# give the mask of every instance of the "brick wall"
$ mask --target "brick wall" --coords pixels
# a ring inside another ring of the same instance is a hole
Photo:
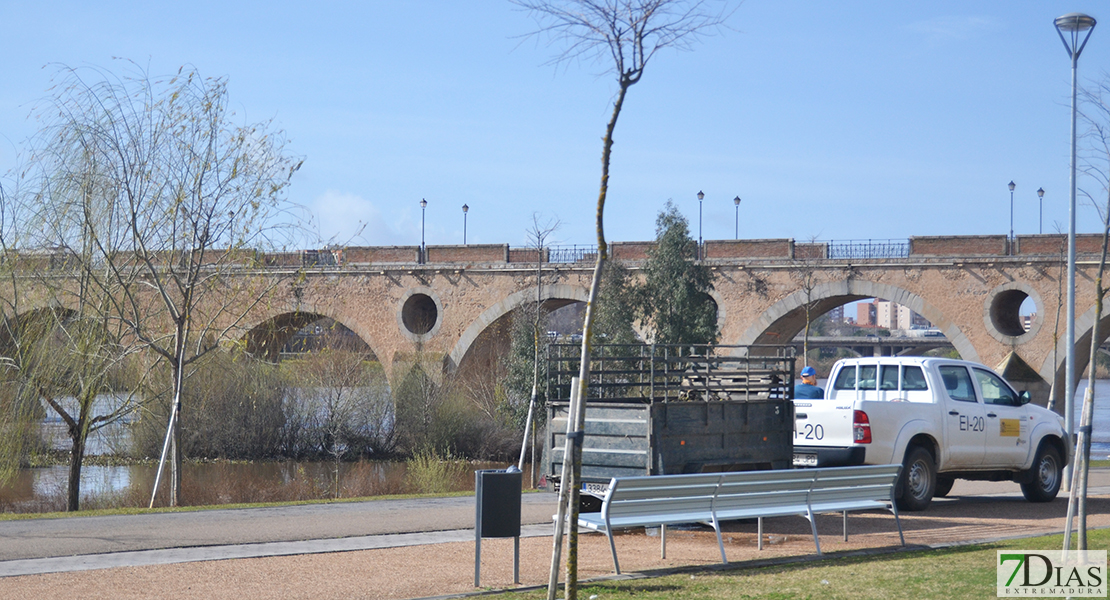
[[[509,248],[509,262],[514,263],[525,263],[548,262],[549,249],[545,248],[541,252],[533,248]]]
[[[823,259],[828,258],[828,243],[795,243],[793,254],[795,259]]]
[[[910,256],[916,256],[1003,256],[1007,254],[1007,235],[990,235],[988,236],[916,236],[910,238]]]
[[[635,261],[646,260],[648,257],[648,252],[656,246],[655,242],[611,242],[609,245],[609,254],[611,259],[625,261]]]
[[[344,263],[349,264],[394,263],[417,263],[419,259],[419,246],[377,246],[375,247],[344,247],[343,256]]]
[[[706,256],[707,259],[749,258],[791,258],[793,242],[789,239],[765,239],[763,240],[728,240],[708,241],[704,243]]]
[[[483,244],[477,245],[426,246],[427,263],[462,262],[504,262],[508,260],[509,248],[507,244]]]
[[[1018,236],[1017,249],[1019,254],[1026,255],[1066,255],[1067,249],[1067,236],[1063,234],[1046,234],[1042,235],[1036,235]],[[1076,252],[1097,254],[1101,252],[1102,234],[1076,234]]]

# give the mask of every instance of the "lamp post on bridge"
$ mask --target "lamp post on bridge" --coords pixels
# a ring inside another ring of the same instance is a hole
[[[425,212],[427,204],[426,200],[422,198],[420,205],[422,210],[421,225],[420,263],[423,264],[425,261],[426,250],[425,243]]]
[[[1039,199],[1039,222],[1038,233],[1043,235],[1043,199],[1045,192],[1042,187],[1037,190],[1037,194]]]
[[[734,239],[738,240],[738,210],[741,200],[737,195],[733,200],[735,207],[735,214],[736,212],[735,221],[736,223],[735,228],[735,234]]]
[[[696,194],[699,201],[699,234],[697,250],[697,259],[702,260],[702,246],[703,242],[702,237],[702,202],[704,198],[704,193],[700,191]]]
[[[1070,444],[1075,431],[1074,420],[1075,364],[1075,277],[1076,181],[1077,146],[1076,141],[1077,103],[1077,76],[1078,60],[1096,24],[1096,19],[1081,13],[1070,13],[1054,19],[1055,27],[1071,60],[1072,87],[1070,140],[1071,144],[1069,214],[1067,271],[1066,348],[1065,388],[1065,429]],[[1064,471],[1063,487],[1069,491],[1072,486],[1073,465],[1070,460]],[[1080,35],[1083,31],[1087,34],[1080,41]],[[1063,32],[1069,32],[1067,38]]]
[[[1013,225],[1014,203],[1014,191],[1016,186],[1014,182],[1011,180],[1008,185],[1011,197],[1010,202],[1010,227],[1008,241],[1009,254],[1013,254],[1012,247],[1014,236]]]
[[[462,210],[464,217],[464,230],[463,245],[466,246],[467,244],[466,238],[467,222],[467,215],[469,208],[467,204],[462,205]]]

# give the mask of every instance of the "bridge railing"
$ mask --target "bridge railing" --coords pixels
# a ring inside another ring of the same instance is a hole
[[[910,244],[908,240],[902,239],[893,239],[869,240],[833,240],[827,242],[828,259],[889,259],[908,258],[910,254]]]
[[[548,247],[548,262],[555,263],[565,263],[592,262],[596,259],[597,253],[597,245],[570,245],[568,246],[552,246]]]

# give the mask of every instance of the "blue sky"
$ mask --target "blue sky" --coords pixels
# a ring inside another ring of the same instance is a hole
[[[1110,14],[1099,2],[835,2],[747,0],[732,15],[730,27],[689,51],[660,53],[630,94],[617,129],[606,228],[608,240],[652,239],[655,214],[672,198],[699,233],[697,191],[704,190],[703,238],[730,239],[734,236],[734,196],[741,197],[739,235],[750,238],[887,239],[916,235],[1005,234],[1009,227],[1009,180],[1015,181],[1015,231],[1037,232],[1037,188],[1044,187],[1044,231],[1066,228],[1068,190],[1070,63],[1052,24],[1054,17],[1077,10],[1101,19],[1080,61],[1080,83],[1090,83],[1110,70]],[[383,2],[74,2],[43,1],[0,5],[0,52],[6,59],[0,95],[0,170],[9,170],[36,125],[26,117],[46,95],[57,64],[123,69],[113,57],[127,57],[162,75],[190,63],[204,75],[228,77],[232,106],[249,122],[273,118],[292,140],[289,150],[306,158],[290,189],[290,198],[312,210],[321,239],[371,245],[419,244],[421,223],[420,198],[427,198],[426,237],[429,244],[462,243],[462,204],[469,205],[467,242],[524,244],[535,212],[562,222],[555,241],[590,245],[599,174],[600,141],[616,85],[597,63],[544,66],[554,49],[520,37],[535,28],[527,16],[502,0]],[[1087,205],[1079,211],[1079,231],[1099,231],[1098,214]]]

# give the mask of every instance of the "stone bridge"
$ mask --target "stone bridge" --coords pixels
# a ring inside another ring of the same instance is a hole
[[[703,262],[717,274],[713,297],[717,304],[722,344],[786,343],[803,329],[807,302],[814,317],[849,302],[874,297],[897,302],[924,316],[938,328],[963,358],[992,365],[1043,400],[1050,381],[1064,382],[1064,237],[1059,235],[1019,236],[1011,241],[1004,236],[913,237],[895,257],[840,256],[824,243],[796,243],[790,239],[706,241],[702,250]],[[273,353],[297,330],[323,316],[339,321],[366,342],[390,374],[394,363],[419,354],[441,360],[446,371],[482,367],[506,344],[508,316],[516,308],[537,299],[537,271],[543,274],[541,298],[549,309],[586,300],[594,256],[587,253],[557,263],[549,253],[497,245],[413,247],[365,247],[282,255],[271,261],[277,274],[283,265],[299,275],[280,282],[274,299],[252,313],[247,345],[260,353]],[[1101,236],[1078,237],[1076,332],[1080,374],[1086,365],[1093,323],[1100,318],[1100,343],[1108,336],[1107,313],[1094,315],[1093,293]],[[650,242],[611,243],[612,257],[636,270],[652,246]],[[1027,297],[1035,303],[1036,318],[1027,332],[1020,323],[1019,308]]]

